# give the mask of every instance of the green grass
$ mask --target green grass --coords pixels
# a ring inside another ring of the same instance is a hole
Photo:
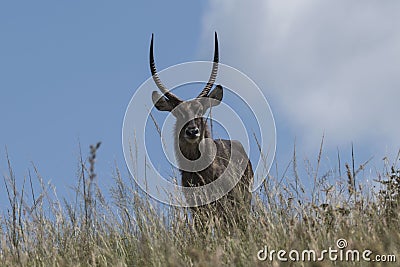
[[[162,205],[148,197],[137,188],[132,177],[124,177],[116,166],[114,173],[114,185],[110,192],[111,198],[106,198],[96,184],[95,161],[98,145],[92,146],[87,160],[81,159],[74,199],[58,199],[57,194],[34,166],[33,173],[26,178],[16,178],[7,155],[9,172],[4,178],[10,206],[1,214],[0,257],[0,266],[282,266],[345,266],[346,262],[334,262],[327,259],[321,262],[280,262],[275,254],[275,261],[260,261],[256,254],[266,246],[270,250],[314,250],[318,253],[330,247],[337,250],[336,241],[343,237],[348,243],[347,249],[372,250],[371,258],[378,254],[396,256],[397,263],[374,263],[370,266],[397,266],[400,259],[400,173],[397,166],[399,158],[390,163],[386,161],[383,172],[376,174],[376,180],[370,184],[362,183],[365,164],[356,169],[354,161],[342,165],[339,158],[336,166],[325,173],[318,173],[323,162],[321,147],[315,163],[305,161],[306,176],[300,177],[296,153],[281,175],[269,175],[263,185],[253,196],[252,212],[246,231],[232,229],[230,233],[226,233],[217,222],[212,223],[207,232],[197,233],[193,225],[189,210]],[[301,181],[311,181],[311,190],[306,189]],[[35,192],[34,182],[41,185],[41,192]],[[357,266],[366,266],[366,261],[350,263]],[[24,184],[17,189],[17,179],[24,179]]]

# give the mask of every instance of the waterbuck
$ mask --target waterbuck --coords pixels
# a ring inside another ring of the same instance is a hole
[[[251,194],[250,189],[252,185],[254,176],[251,163],[240,141],[217,139],[213,141],[207,121],[209,119],[204,117],[207,110],[219,104],[223,97],[223,86],[218,85],[211,91],[217,76],[219,57],[217,32],[215,35],[215,43],[213,65],[208,82],[198,96],[192,100],[184,101],[168,90],[158,76],[154,61],[153,42],[153,34],[151,39],[150,50],[150,67],[153,79],[162,94],[157,91],[152,91],[152,98],[154,105],[158,110],[172,112],[176,120],[174,134],[175,154],[182,178],[182,186],[191,188],[208,185],[215,181],[222,181],[201,197],[190,191],[185,193],[185,197],[188,202],[195,206],[191,208],[196,225],[207,226],[212,220],[232,226],[239,225],[243,227],[249,213],[251,205]],[[222,192],[226,189],[224,196],[205,205],[200,205],[214,194],[218,194],[219,188]],[[224,179],[217,179],[224,175]]]

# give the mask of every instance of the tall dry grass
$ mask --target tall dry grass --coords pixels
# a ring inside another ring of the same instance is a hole
[[[5,266],[272,266],[343,266],[348,263],[341,261],[334,262],[327,258],[323,261],[289,262],[278,261],[276,252],[273,260],[260,261],[257,257],[258,252],[266,246],[270,250],[315,250],[319,253],[330,247],[337,250],[336,241],[344,238],[348,244],[345,249],[372,250],[371,259],[376,255],[395,255],[398,263],[360,262],[349,263],[358,266],[397,266],[400,259],[400,172],[398,167],[399,155],[391,164],[387,159],[383,173],[377,173],[373,188],[363,182],[362,171],[368,163],[362,163],[358,168],[353,156],[351,162],[342,164],[339,156],[337,166],[322,174],[320,168],[322,161],[322,143],[316,162],[305,161],[306,174],[301,174],[295,148],[292,159],[280,175],[269,174],[263,185],[253,196],[252,210],[246,231],[232,229],[228,234],[216,221],[203,233],[196,232],[188,210],[164,205],[152,200],[136,186],[132,177],[123,177],[117,166],[114,171],[114,184],[109,193],[111,197],[105,197],[96,182],[95,159],[101,148],[99,144],[91,146],[89,155],[80,159],[80,166],[74,199],[59,199],[51,184],[46,183],[35,166],[26,179],[15,176],[8,156],[8,174],[3,177],[9,201],[8,208],[1,213],[0,265]],[[42,186],[40,192],[35,191],[34,182]],[[23,179],[22,187],[17,188],[17,179]],[[301,181],[311,181],[307,186]]]

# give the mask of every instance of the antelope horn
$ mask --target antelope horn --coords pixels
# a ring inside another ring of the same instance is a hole
[[[176,102],[174,103],[178,103],[182,102],[182,100],[168,90],[166,86],[162,83],[158,75],[155,65],[153,47],[153,40],[154,34],[152,34],[151,42],[150,47],[150,70],[151,68],[152,77],[155,83],[162,93],[170,100]]]
[[[216,79],[218,70],[219,55],[218,42],[217,32],[215,32],[215,40],[214,55],[212,71],[209,79],[206,85],[202,91],[198,96],[198,98],[202,97],[206,97],[210,91]]]

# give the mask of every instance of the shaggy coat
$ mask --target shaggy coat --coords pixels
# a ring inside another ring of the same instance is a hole
[[[153,34],[150,46],[150,68],[154,82],[161,92],[153,91],[152,96],[153,103],[158,110],[171,112],[175,116],[176,120],[174,135],[175,143],[175,153],[182,178],[182,186],[187,187],[197,187],[207,185],[215,181],[211,187],[213,191],[206,191],[205,195],[195,195],[194,190],[185,190],[185,197],[188,203],[191,203],[194,218],[196,221],[196,225],[205,226],[215,219],[228,225],[235,225],[245,223],[251,207],[251,194],[250,189],[252,185],[254,176],[251,163],[241,143],[233,140],[212,139],[207,121],[204,115],[208,109],[221,103],[223,96],[223,88],[219,84],[211,91],[217,75],[219,57],[217,36],[215,32],[215,42],[213,66],[209,80],[203,90],[194,100],[184,101],[169,91],[159,78],[155,65],[153,51]],[[218,190],[226,194],[220,198],[212,198],[212,194],[218,194]],[[217,179],[221,176],[225,179]],[[206,165],[201,164],[206,161]],[[206,201],[211,197],[211,201]]]

